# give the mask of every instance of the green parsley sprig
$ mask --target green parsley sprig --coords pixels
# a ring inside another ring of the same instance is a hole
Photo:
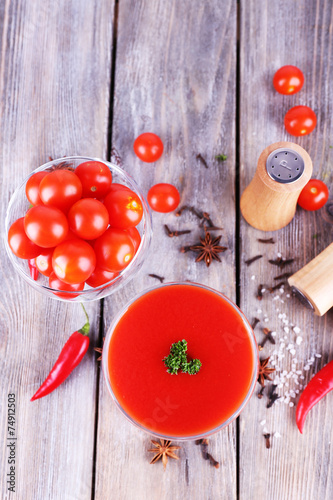
[[[167,372],[171,374],[177,374],[180,369],[183,373],[187,373],[191,375],[197,374],[202,365],[201,361],[198,359],[194,359],[188,362],[187,359],[187,341],[183,339],[183,340],[173,343],[170,349],[170,354],[163,359],[164,363],[167,368]]]

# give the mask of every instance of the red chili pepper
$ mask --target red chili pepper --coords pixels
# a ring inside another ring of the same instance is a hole
[[[317,373],[310,381],[302,393],[297,406],[296,413],[296,422],[299,430],[302,434],[305,421],[307,415],[314,405],[318,403],[325,395],[333,389],[333,359]]]
[[[81,304],[86,315],[87,321],[82,328],[71,335],[64,346],[55,364],[46,379],[31,399],[33,401],[47,395],[57,388],[70,374],[83,358],[87,351],[89,346],[89,335],[90,325],[87,313],[83,305]]]
[[[37,267],[36,264],[35,259],[29,259],[28,262],[28,264],[30,272],[31,278],[36,281],[38,277],[39,272]]]

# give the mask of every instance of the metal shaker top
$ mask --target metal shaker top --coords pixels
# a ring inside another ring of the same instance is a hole
[[[285,184],[294,182],[302,176],[305,167],[303,159],[299,153],[291,149],[285,148],[280,148],[273,151],[268,157],[266,163],[266,169],[268,174],[274,181]]]

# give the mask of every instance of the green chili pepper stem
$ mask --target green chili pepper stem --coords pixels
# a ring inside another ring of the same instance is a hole
[[[85,308],[83,304],[81,302],[80,304],[85,314],[87,321],[82,328],[77,331],[83,335],[88,336],[89,336],[90,328],[90,326],[89,317]]]

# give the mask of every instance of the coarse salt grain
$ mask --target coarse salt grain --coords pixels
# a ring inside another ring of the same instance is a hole
[[[261,426],[262,424],[262,426],[266,424],[266,420],[265,419],[261,421],[260,424]]]
[[[274,337],[276,336],[276,332],[275,331],[271,332],[271,334]],[[318,355],[316,355],[318,357]],[[320,356],[320,355],[319,356]]]
[[[291,349],[290,352],[291,355],[295,355],[296,354],[296,350],[295,349]]]
[[[320,358],[322,357],[321,354],[315,354],[315,357]]]
[[[283,257],[282,256],[282,255],[279,251],[277,254],[278,259],[279,258]]]
[[[307,366],[304,366],[304,371],[309,371],[310,370],[310,366],[309,365],[305,365]]]
[[[302,343],[303,339],[301,336],[297,336],[296,340],[296,344],[299,345]]]
[[[251,280],[255,280],[255,275],[252,275],[251,278]]]
[[[275,432],[273,436],[276,438],[281,438],[282,437],[280,433],[279,432]]]
[[[267,318],[264,318],[264,322],[269,322],[269,318],[265,317]]]
[[[296,334],[300,333],[301,329],[299,327],[295,326],[293,329],[293,330]]]
[[[261,314],[262,312],[262,310],[261,309],[257,309],[257,314]]]
[[[292,403],[291,401],[289,404],[289,407],[293,407],[294,405],[293,401]]]
[[[284,327],[284,331],[287,333],[289,333],[289,327],[285,326],[287,327]]]

